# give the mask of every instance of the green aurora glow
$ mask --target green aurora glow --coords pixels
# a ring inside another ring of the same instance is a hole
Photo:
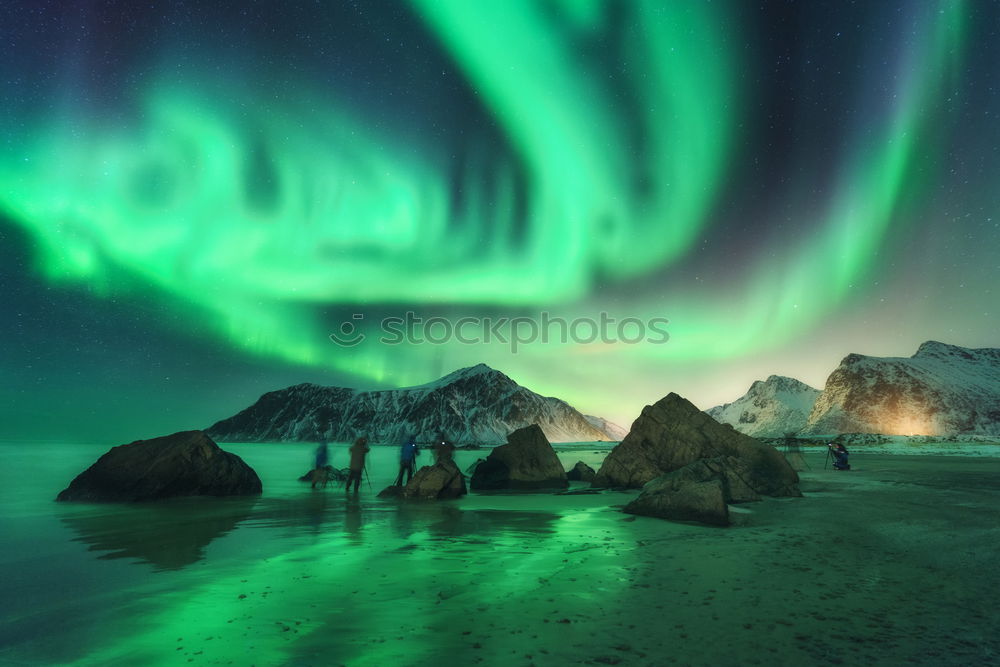
[[[613,72],[578,46],[609,26],[610,2],[559,2],[551,12],[528,0],[477,3],[412,0],[413,10],[440,42],[499,127],[511,151],[495,155],[484,145],[465,172],[461,205],[450,196],[449,156],[432,148],[415,149],[391,129],[372,127],[352,105],[303,85],[284,85],[267,99],[203,75],[149,81],[135,91],[137,112],[124,124],[79,117],[66,109],[25,121],[27,131],[0,155],[0,210],[35,237],[46,278],[85,284],[111,298],[124,288],[153,289],[179,315],[206,314],[207,328],[245,352],[300,364],[331,367],[365,378],[407,384],[428,380],[428,365],[443,352],[431,347],[365,345],[344,352],[327,339],[343,314],[396,306],[461,309],[473,313],[543,308],[563,317],[592,316],[598,309],[624,316],[667,317],[672,321],[670,345],[567,345],[565,351],[604,369],[636,370],[655,360],[731,359],[792,341],[859,296],[889,232],[898,232],[919,207],[928,153],[938,142],[939,101],[963,59],[965,4],[944,0],[920,13],[909,49],[900,57],[887,111],[856,131],[814,232],[795,240],[777,257],[763,255],[725,285],[646,288],[614,303],[601,302],[598,288],[656,275],[685,260],[708,229],[726,178],[733,174],[739,123],[749,102],[738,75],[739,61],[724,15],[710,3],[628,3],[626,21],[637,27],[616,55]],[[499,366],[523,370],[525,381],[541,377],[538,362],[554,354],[553,346],[535,346]],[[505,355],[506,348],[448,346],[449,367]],[[586,390],[566,385],[559,394],[572,401]]]

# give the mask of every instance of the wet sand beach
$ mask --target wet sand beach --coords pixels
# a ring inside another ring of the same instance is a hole
[[[266,494],[252,503],[186,501],[164,508],[23,504],[25,516],[9,525],[34,524],[33,543],[49,553],[34,558],[13,532],[5,536],[6,610],[0,635],[0,664],[399,665],[482,664],[761,665],[848,664],[986,665],[1000,661],[994,594],[1000,579],[994,566],[1000,541],[1000,458],[868,454],[856,451],[848,474],[823,469],[823,452],[808,453],[802,499],[770,499],[736,508],[737,527],[711,528],[624,515],[619,510],[636,492],[589,495],[471,495],[459,501],[400,505],[365,492],[355,498],[334,487],[319,493],[287,480],[302,458],[288,456],[289,446],[230,446],[263,474]],[[598,463],[603,452],[564,452],[564,462]],[[374,491],[396,471],[381,464]],[[483,452],[458,452],[463,468]]]

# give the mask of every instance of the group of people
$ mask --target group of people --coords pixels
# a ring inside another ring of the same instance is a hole
[[[362,477],[366,472],[366,457],[370,450],[367,436],[358,437],[349,449],[350,461],[345,490],[349,493],[353,483],[354,493],[358,493]],[[405,486],[413,477],[416,460],[421,452],[415,439],[410,437],[401,445],[399,471],[394,486]],[[312,472],[312,489],[320,485],[325,488],[329,480],[329,450],[326,442],[322,440],[316,451],[314,468]],[[442,436],[436,442],[433,449],[436,463],[452,460],[455,447]]]
[[[369,450],[367,437],[358,437],[349,450],[350,458],[349,472],[345,488],[348,492],[353,483],[355,494],[359,490],[361,479],[365,470],[365,460]],[[314,468],[311,473],[311,488],[315,489],[319,486],[326,487],[329,481],[329,449],[326,441],[321,441],[316,451],[314,459]]]

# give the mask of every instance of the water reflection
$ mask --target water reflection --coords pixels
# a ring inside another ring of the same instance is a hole
[[[237,525],[250,517],[258,498],[188,498],[148,504],[80,505],[67,508],[60,518],[77,534],[75,540],[88,545],[88,550],[102,552],[100,559],[129,558],[153,565],[156,570],[177,570],[204,559],[204,550],[211,542],[233,530]]]
[[[242,524],[267,541],[305,537],[315,541],[338,535],[353,547],[384,540],[388,549],[416,551],[425,549],[459,551],[525,538],[548,538],[555,534],[560,514],[540,511],[503,511],[482,508],[470,509],[451,502],[404,503],[375,501],[350,495],[315,492],[288,497],[256,498],[191,498],[146,504],[66,506],[59,518],[76,533],[75,541],[85,544],[102,559],[130,558],[160,570],[178,570],[204,559],[207,545]]]
[[[356,499],[349,499],[344,509],[344,530],[352,544],[359,545],[363,543],[363,535],[364,519],[360,502]]]
[[[481,509],[464,509],[448,503],[428,504],[402,504],[388,516],[391,530],[398,537],[408,540],[417,535],[421,536],[420,545],[427,547],[446,543],[450,552],[498,541],[529,537],[535,540],[547,538],[555,534],[555,525],[559,518],[558,514],[529,511],[509,512]],[[413,550],[420,547],[411,542],[400,550]]]
[[[258,528],[282,529],[283,536],[310,535],[342,535],[353,545],[363,545],[366,537],[380,539],[391,536],[405,540],[417,534],[430,541],[481,544],[497,537],[548,536],[556,532],[555,525],[559,518],[559,514],[539,511],[503,511],[487,509],[470,509],[453,502],[382,502],[347,494],[334,494],[319,492],[297,496],[260,499],[254,511],[251,526]]]
[[[260,499],[253,516],[254,527],[277,528],[291,528],[294,535],[303,533],[318,535],[328,532],[333,527],[338,527],[342,519],[344,500],[336,494],[320,491],[312,491],[303,494],[289,497],[266,497]]]

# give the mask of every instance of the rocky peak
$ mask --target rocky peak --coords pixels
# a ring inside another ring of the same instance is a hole
[[[685,398],[673,392],[671,392],[655,403],[654,407],[671,416],[682,417],[690,417],[696,415],[700,415],[701,412],[695,405]]]
[[[729,424],[741,432],[756,437],[779,437],[787,433],[800,431],[805,425],[815,402],[821,392],[798,380],[786,376],[771,375],[765,380],[755,381],[745,395],[733,402],[711,408],[705,412],[722,423]]]
[[[849,353],[841,362],[841,366],[851,366],[856,364],[862,362],[869,357],[855,353]]]
[[[930,359],[980,361],[995,363],[1000,360],[1000,349],[988,348],[972,349],[943,343],[935,341],[926,341],[919,346],[917,352],[913,355],[912,359]]]
[[[487,385],[495,384],[517,386],[515,382],[503,373],[494,369],[482,362],[473,366],[462,368],[452,372],[436,380],[413,388],[436,388],[443,387],[458,383],[477,383]]]
[[[754,381],[747,394],[756,395],[772,395],[778,392],[788,392],[792,393],[805,392],[816,392],[819,391],[798,380],[787,376],[770,375],[765,381]]]
[[[929,357],[936,357],[949,356],[962,349],[956,346],[950,345],[936,341],[926,341],[919,346],[912,358]]]

